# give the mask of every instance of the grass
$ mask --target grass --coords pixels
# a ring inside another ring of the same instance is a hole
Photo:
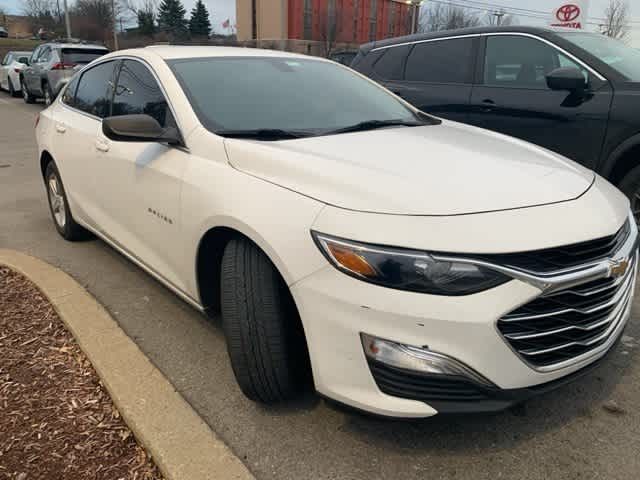
[[[24,49],[31,50],[41,43],[44,43],[40,40],[26,39],[0,38],[0,48],[19,49]]]

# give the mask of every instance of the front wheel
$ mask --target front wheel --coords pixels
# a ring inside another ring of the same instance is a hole
[[[53,102],[55,100],[55,96],[50,87],[48,83],[44,83],[43,86],[44,98],[44,102],[46,106],[50,106]]]
[[[50,211],[56,228],[59,234],[67,240],[72,241],[80,240],[86,238],[88,233],[83,227],[76,223],[71,213],[66,193],[57,167],[52,160],[47,166],[45,172],[45,183]]]
[[[636,220],[636,223],[640,225],[640,166],[637,166],[625,175],[622,180],[618,185],[621,191],[629,198],[631,205],[631,209]]]
[[[296,308],[288,288],[277,270],[270,260],[257,246],[246,238],[231,240],[226,246],[222,260],[221,291],[222,320],[233,371],[241,389],[248,398],[265,403],[274,403],[291,399],[305,387],[308,379],[309,365],[306,343]]]

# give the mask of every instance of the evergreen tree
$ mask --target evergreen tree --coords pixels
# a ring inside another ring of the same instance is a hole
[[[162,0],[158,12],[158,26],[169,34],[175,37],[182,37],[186,36],[187,30],[187,21],[185,18],[186,11],[180,0]]]
[[[137,13],[137,17],[139,33],[143,35],[149,36],[153,36],[156,30],[155,23],[155,15],[153,11],[139,10]]]
[[[209,18],[209,14],[202,0],[197,0],[195,5],[191,12],[191,17],[189,21],[189,30],[192,36],[209,36],[211,29],[211,24]]]

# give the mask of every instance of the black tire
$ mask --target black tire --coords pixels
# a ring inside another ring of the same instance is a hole
[[[620,189],[629,199],[631,203],[631,208],[638,224],[640,220],[640,166],[637,166],[626,174],[618,185]]]
[[[46,106],[50,106],[55,100],[55,95],[52,90],[47,81],[42,84],[42,89],[44,96],[44,102]]]
[[[17,95],[17,93],[14,88],[11,78],[7,77],[8,83],[8,89],[9,93],[12,97],[16,97]]]
[[[64,238],[69,241],[75,241],[85,239],[89,236],[88,231],[75,222],[70,210],[65,190],[57,167],[52,160],[46,167],[44,179],[51,216],[57,231]],[[64,222],[61,223],[56,216],[56,206],[53,204],[51,192],[51,181],[55,179],[62,201],[60,208],[64,209]]]
[[[262,251],[248,239],[240,238],[229,241],[225,249],[222,262],[221,295],[222,320],[232,367],[240,388],[249,399],[270,404],[292,399],[308,385],[310,369],[306,344],[296,308],[288,288],[276,268]]]
[[[35,103],[36,99],[29,91],[25,84],[24,79],[21,79],[21,88],[23,99],[26,103],[31,104]]]

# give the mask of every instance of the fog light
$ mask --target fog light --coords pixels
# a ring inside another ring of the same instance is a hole
[[[402,344],[361,333],[361,340],[367,358],[379,362],[402,369],[431,374],[464,377],[487,386],[493,386],[492,383],[476,372],[462,363],[448,356],[422,348]]]

